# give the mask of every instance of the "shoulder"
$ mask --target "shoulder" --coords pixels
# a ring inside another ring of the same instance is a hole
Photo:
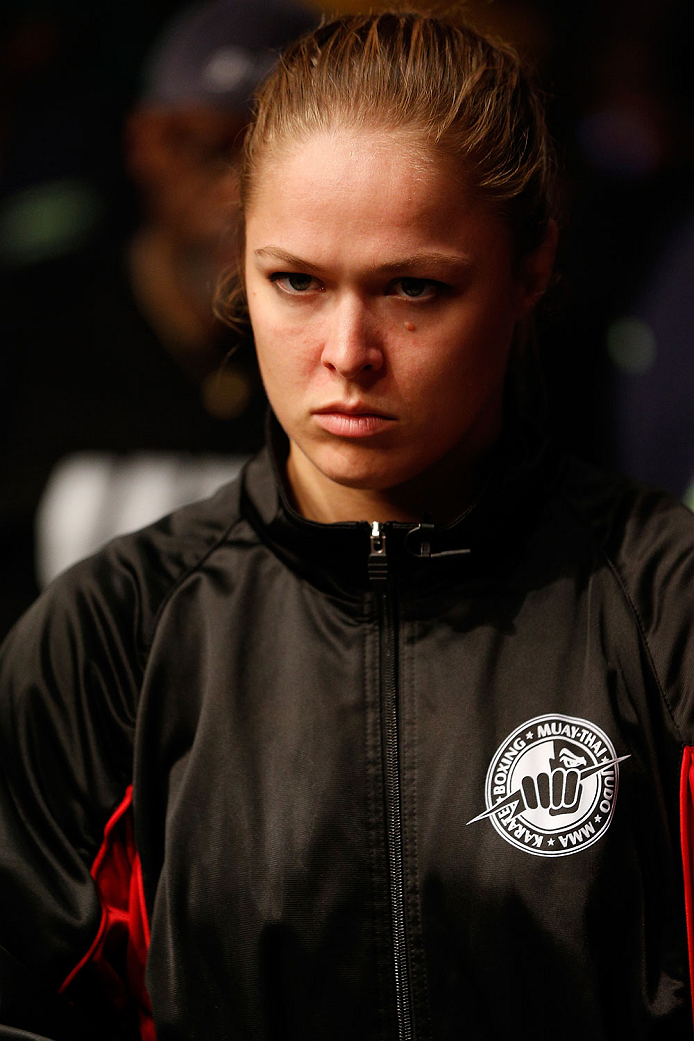
[[[694,514],[674,496],[630,479],[601,471],[585,464],[573,461],[568,464],[558,492],[588,533],[597,555],[596,566],[608,575],[605,585],[612,589],[611,600],[617,597],[624,603],[640,633],[647,657],[669,706],[686,739],[694,738]],[[610,617],[609,612],[602,622],[608,626]]]
[[[57,577],[19,621],[6,640],[4,655],[16,659],[49,647],[52,661],[71,655],[76,645],[86,655],[101,648],[116,647],[135,673],[142,668],[162,609],[167,601],[188,578],[207,566],[217,550],[234,537],[235,530],[243,524],[240,507],[240,479],[235,479],[210,498],[182,508],[136,532],[116,538],[95,554],[78,563]]]
[[[610,561],[634,581],[652,563],[678,560],[684,567],[683,575],[694,578],[694,513],[679,500],[668,493],[615,473],[606,471],[574,459],[569,459],[558,487],[559,496],[581,524],[587,528],[596,544]],[[688,572],[687,559],[693,570]]]

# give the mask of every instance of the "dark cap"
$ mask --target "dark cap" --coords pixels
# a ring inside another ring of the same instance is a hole
[[[318,16],[299,3],[288,0],[215,0],[211,3],[198,4],[184,10],[170,25],[156,44],[145,68],[141,102],[173,107],[190,104],[206,104],[245,112],[250,109],[253,92],[277,60],[278,52],[291,41],[317,24]]]

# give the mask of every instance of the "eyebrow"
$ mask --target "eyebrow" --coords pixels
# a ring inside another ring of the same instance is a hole
[[[468,255],[453,253],[449,254],[437,251],[424,251],[391,260],[372,266],[371,270],[384,274],[415,268],[421,268],[430,265],[440,265],[469,268],[473,262]],[[320,270],[318,266],[279,247],[267,246],[255,250],[254,255],[260,258],[268,257],[281,262],[291,268],[299,268],[311,271],[316,271]]]
[[[259,258],[268,257],[277,260],[287,265],[291,268],[298,267],[313,271],[317,271],[318,267],[303,259],[293,254],[278,247],[270,246],[256,249],[253,254]]]

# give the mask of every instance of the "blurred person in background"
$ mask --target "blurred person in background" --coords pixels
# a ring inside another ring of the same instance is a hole
[[[2,291],[4,449],[0,458],[0,563],[4,574],[0,597],[0,637],[37,592],[34,560],[38,545],[40,579],[49,579],[58,567],[87,552],[124,527],[137,525],[213,488],[262,442],[265,400],[252,351],[212,316],[211,298],[217,275],[234,251],[236,196],[232,168],[241,145],[255,86],[270,68],[280,47],[315,22],[316,16],[294,0],[269,0],[249,6],[238,0],[219,0],[185,9],[165,30],[146,63],[141,94],[124,127],[124,160],[139,201],[142,221],[122,245],[106,234],[69,253],[5,270]],[[44,495],[38,530],[35,534],[36,510]]]

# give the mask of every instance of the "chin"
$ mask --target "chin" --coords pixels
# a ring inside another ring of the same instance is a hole
[[[379,459],[376,452],[359,459],[329,459],[313,458],[314,465],[329,479],[339,485],[361,491],[382,492],[411,480],[419,474],[420,470],[414,466],[393,466],[392,452],[386,460]]]

